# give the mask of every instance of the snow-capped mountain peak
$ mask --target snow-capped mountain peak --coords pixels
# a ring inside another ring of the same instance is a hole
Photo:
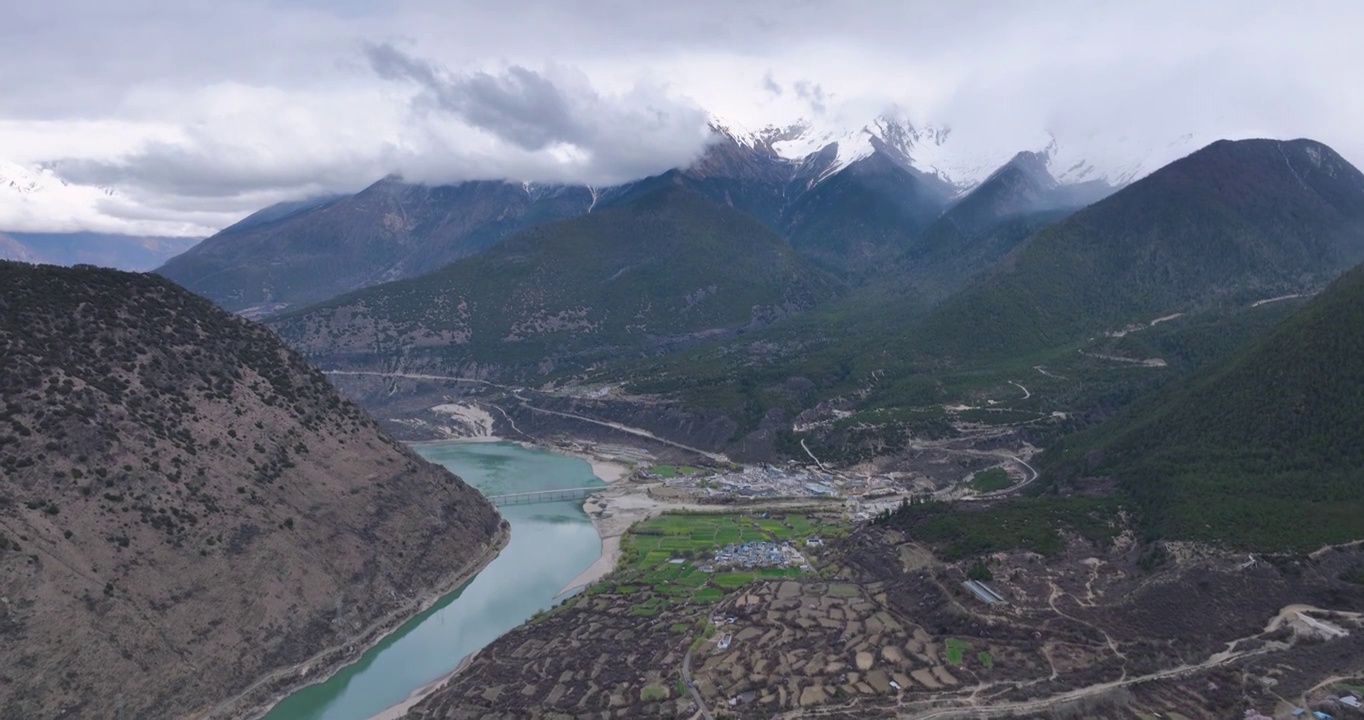
[[[1064,139],[1047,130],[1005,138],[963,136],[947,125],[919,124],[889,112],[862,123],[827,117],[807,118],[785,125],[769,125],[755,131],[715,115],[710,122],[713,131],[739,145],[794,163],[807,163],[819,155],[821,166],[811,182],[816,183],[879,151],[926,174],[933,175],[964,192],[976,186],[1022,152],[1036,153],[1052,177],[1063,186],[1097,181],[1117,189],[1206,144],[1203,138],[1190,134],[1162,142],[1146,144],[1125,137],[1105,138],[1093,135],[1076,140]]]
[[[110,188],[69,182],[48,166],[28,166],[0,159],[0,231],[25,232],[65,232],[84,231],[163,236],[204,236],[212,229],[186,222],[147,217],[146,209],[130,198]]]
[[[905,118],[884,114],[865,122],[849,123],[822,117],[802,119],[788,125],[770,125],[756,131],[716,118],[711,121],[716,133],[746,147],[770,151],[774,156],[795,163],[803,163],[824,152],[833,155],[820,169],[813,182],[818,182],[879,151],[926,174],[935,175],[948,183],[962,189],[973,187],[1006,162],[1020,149],[1039,149],[1010,147],[991,148],[971,147],[957,139],[950,127],[929,124],[917,125]]]

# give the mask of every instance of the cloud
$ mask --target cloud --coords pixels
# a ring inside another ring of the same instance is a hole
[[[1357,132],[1364,92],[1352,69],[1364,64],[1354,28],[1364,26],[1364,2],[1315,0],[1289,5],[1262,0],[1108,2],[1089,0],[859,3],[854,13],[824,2],[699,0],[666,4],[600,0],[508,0],[494,5],[425,0],[373,4],[354,0],[178,0],[47,0],[7,7],[0,45],[25,62],[0,75],[0,160],[52,168],[87,190],[37,208],[0,181],[0,228],[158,222],[198,230],[228,222],[268,202],[324,192],[354,191],[391,172],[429,182],[495,178],[605,184],[685,164],[704,144],[707,110],[752,129],[809,116],[863,123],[882,108],[898,106],[918,122],[952,125],[955,136],[1005,144],[1049,128],[1071,144],[1137,148],[1185,136],[1310,136],[1326,142],[1357,163],[1364,163],[1364,137]]]
[[[808,102],[811,110],[818,115],[824,114],[827,108],[825,101],[826,99],[825,93],[821,85],[805,80],[799,80],[792,85],[797,96]]]
[[[414,83],[421,91],[411,100],[414,111],[447,113],[462,122],[521,151],[544,155],[547,166],[524,180],[577,180],[597,183],[617,182],[683,165],[696,158],[709,138],[707,112],[692,102],[671,96],[663,86],[640,83],[621,94],[605,95],[596,90],[584,74],[560,66],[540,73],[514,64],[497,73],[477,72],[457,74],[403,52],[391,44],[370,45],[365,52],[373,69],[382,79]]]
[[[781,85],[776,82],[770,69],[763,77],[762,82],[762,87],[773,95],[778,96],[783,95],[783,89]]]

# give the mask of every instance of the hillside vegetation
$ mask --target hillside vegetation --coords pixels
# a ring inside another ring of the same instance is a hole
[[[504,536],[498,515],[474,489],[379,432],[375,423],[266,329],[231,315],[159,277],[81,267],[71,269],[0,262],[0,620],[0,718],[97,717],[157,718],[197,716],[278,670],[308,661],[316,673],[359,650],[378,628],[404,618],[430,593],[447,587],[487,558]],[[291,672],[224,709],[224,717],[247,715],[270,694],[303,680]]]
[[[1068,441],[1048,454],[1058,483],[1083,487],[1089,478],[1117,478],[1142,511],[1149,532],[1153,537],[1195,539],[1264,551],[1305,550],[1364,537],[1364,362],[1364,268],[1352,270],[1270,334],[1208,372],[1141,401],[1112,421]]]
[[[948,301],[909,334],[916,352],[963,361],[972,357],[1018,355],[1067,343],[1099,330],[1119,328],[1128,323],[1215,302],[1240,303],[1318,287],[1364,258],[1364,175],[1326,146],[1312,141],[1219,141],[1038,232],[1004,262],[994,277]]]
[[[1364,257],[1364,176],[1328,148],[1312,141],[1249,140],[1211,145],[1032,235],[971,285],[934,308],[927,309],[908,272],[900,288],[886,282],[860,289],[840,302],[751,337],[632,367],[616,375],[629,375],[634,391],[665,396],[752,420],[777,407],[792,416],[816,401],[855,396],[858,408],[889,408],[955,401],[961,388],[1034,374],[1037,363],[1071,362],[1083,345],[1110,332],[1180,312],[1210,332],[1181,338],[1178,355],[1213,362],[1235,348],[1218,336],[1219,322],[1234,326],[1233,338],[1252,337],[1262,324],[1238,317],[1256,300],[1318,289]],[[791,377],[807,378],[817,390],[797,399],[779,389]]]
[[[366,367],[372,364],[451,371],[474,365],[506,374],[534,373],[654,352],[707,338],[758,328],[811,307],[839,292],[838,284],[809,266],[773,233],[741,212],[717,205],[677,185],[666,185],[622,204],[592,214],[531,228],[476,256],[459,261],[435,273],[349,294],[315,307],[284,315],[272,323],[286,340],[325,366]]]
[[[593,200],[586,188],[533,187],[501,182],[471,182],[450,186],[413,185],[389,177],[354,195],[266,208],[165,263],[157,272],[231,310],[266,316],[285,307],[302,307],[357,288],[433,271],[454,260],[482,250],[523,227],[585,212]]]

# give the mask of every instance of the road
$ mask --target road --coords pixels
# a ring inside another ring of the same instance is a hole
[[[827,468],[823,464],[813,453],[807,446],[804,438],[800,438],[800,443],[802,447],[809,456],[816,464],[820,469],[822,471],[828,472]]]
[[[1016,485],[1000,490],[979,494],[961,499],[965,500],[981,500],[1013,494],[1035,481],[1041,474],[1027,462],[1018,456],[1012,455],[1007,457],[1021,466],[1032,475],[1022,482]]]
[[[698,714],[708,720],[714,720],[714,716],[709,710],[700,694],[695,687],[690,672],[690,663],[692,655],[692,648],[689,648],[684,657],[682,669],[682,678],[692,697],[698,708]]]
[[[1260,300],[1253,302],[1248,306],[1252,308],[1259,307],[1263,305],[1307,296],[1305,294],[1299,293],[1279,296]]]
[[[1056,379],[1062,380],[1066,380],[1067,378],[1063,376],[1057,375],[1045,369],[1040,365],[1034,367],[1034,369],[1038,371],[1042,375]]]
[[[515,399],[524,407],[533,412],[558,416],[609,428],[624,433],[641,437],[702,456],[717,462],[729,462],[728,458],[722,454],[710,452],[662,438],[646,430],[575,414],[536,407],[520,394],[525,388],[500,384],[480,379],[455,376],[394,372],[328,370],[323,373],[331,375],[393,377],[415,379],[473,383],[508,390]]]

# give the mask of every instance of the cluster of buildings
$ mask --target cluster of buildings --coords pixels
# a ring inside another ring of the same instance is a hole
[[[808,564],[800,552],[788,543],[778,543],[762,541],[756,541],[728,545],[718,550],[713,559],[712,564],[714,568],[737,567],[746,569],[768,567],[800,567],[808,570]]]
[[[832,475],[820,471],[797,466],[783,467],[768,465],[752,465],[736,470],[700,476],[681,476],[665,480],[665,486],[688,489],[693,494],[717,501],[755,499],[801,498],[837,497],[841,494]]]

